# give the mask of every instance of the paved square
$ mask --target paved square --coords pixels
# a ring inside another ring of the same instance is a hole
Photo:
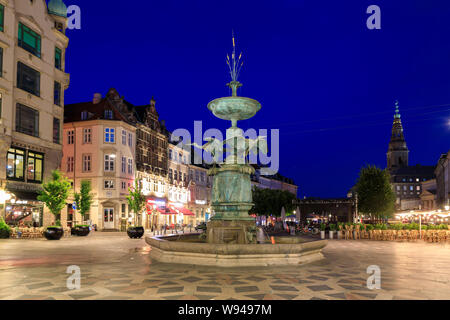
[[[0,240],[0,299],[79,299],[83,300],[98,299],[124,300],[128,299],[175,300],[235,299],[258,300],[286,299],[290,300],[329,299],[450,299],[450,244],[367,241],[330,241],[324,251],[325,259],[305,266],[242,268],[218,268],[164,264],[152,261],[149,256],[150,248],[143,240],[131,240],[123,233],[94,233],[85,238],[64,238],[60,241],[34,240]],[[67,290],[66,282],[69,275],[65,272],[70,264],[81,267],[81,290]],[[381,290],[368,290],[366,283],[369,276],[366,272],[369,265],[378,265],[381,270]]]

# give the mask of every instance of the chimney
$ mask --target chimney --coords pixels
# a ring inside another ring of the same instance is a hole
[[[102,96],[100,93],[95,93],[93,97],[93,104],[97,104],[101,102]]]

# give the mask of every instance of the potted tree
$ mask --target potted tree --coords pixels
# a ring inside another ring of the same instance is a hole
[[[0,239],[7,239],[10,237],[11,233],[11,228],[5,223],[4,219],[0,217]]]
[[[325,223],[321,223],[320,225],[320,229],[321,239],[325,239],[326,224]]]
[[[92,202],[91,185],[89,181],[82,181],[80,191],[80,193],[74,193],[75,202],[77,207],[82,217],[84,223],[85,222],[85,218],[90,209]],[[84,224],[80,225],[77,225],[74,227],[73,234],[79,236],[87,236],[90,232],[89,225]]]
[[[127,228],[127,233],[130,238],[134,238],[139,239],[144,235],[144,229],[140,222],[140,215],[145,206],[145,197],[142,193],[141,187],[136,179],[134,188],[129,187],[129,195],[127,196],[128,204],[130,208],[135,214],[134,220],[134,225]]]
[[[329,234],[329,238],[332,239],[333,239],[334,235],[334,233],[336,230],[336,225],[334,224],[330,224],[329,227],[330,229]]]
[[[44,184],[43,185],[43,190],[40,191],[40,195],[36,198],[40,201],[44,202],[47,207],[50,211],[56,218],[60,213],[62,209],[66,206],[66,202],[71,188],[71,184],[66,178],[62,176],[61,172],[55,169],[52,173],[52,180]],[[64,235],[64,231],[58,219],[54,226],[48,226],[44,232],[45,238],[49,240],[58,240]]]

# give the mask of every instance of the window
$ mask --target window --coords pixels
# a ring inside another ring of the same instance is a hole
[[[16,149],[12,148],[8,150],[7,159],[7,168],[6,172],[7,176],[8,179],[19,180],[23,181],[24,179],[25,152],[24,150]]]
[[[132,133],[128,133],[128,146],[132,147],[133,143],[133,138]]]
[[[0,120],[2,116],[2,93],[0,93]]]
[[[61,106],[61,84],[59,82],[55,81],[54,84],[54,104],[58,106]]]
[[[112,110],[105,110],[104,113],[104,118],[107,119],[112,120],[113,118],[113,114]]]
[[[17,82],[17,87],[36,96],[40,96],[40,73],[37,71],[18,61]]]
[[[74,171],[74,157],[68,157],[67,160],[67,172],[70,173]]]
[[[169,150],[169,159],[172,160],[172,150]]]
[[[413,186],[410,186],[410,191],[413,191]]]
[[[105,128],[105,143],[115,143],[115,129],[113,128]]]
[[[187,182],[187,177],[186,173],[183,173],[183,178],[184,182]]]
[[[33,54],[38,57],[41,57],[41,36],[26,26],[21,23],[19,23],[18,40],[18,45],[27,51]]]
[[[182,153],[179,153],[179,162],[182,163],[183,161],[183,157]]]
[[[104,183],[104,189],[114,189],[114,180],[105,180]]]
[[[39,136],[39,113],[35,110],[21,104],[17,104],[16,111],[16,131],[29,135],[37,137]]]
[[[43,155],[41,154],[36,153],[32,152],[28,152],[27,171],[27,178],[28,182],[35,182],[39,183],[42,182],[43,172]]]
[[[83,172],[91,172],[91,164],[92,156],[89,154],[84,154],[83,157]]]
[[[178,175],[177,170],[174,170],[174,180],[178,180]]]
[[[124,191],[126,188],[126,182],[121,182],[121,187]],[[122,205],[122,211],[125,212],[125,205]]]
[[[128,174],[132,174],[133,172],[133,161],[132,159],[128,159]]]
[[[60,120],[58,118],[54,118],[53,121],[53,142],[56,144],[60,144]]]
[[[87,128],[83,129],[83,143],[86,144],[90,144],[92,141],[92,133],[90,128]]]
[[[4,76],[3,75],[3,49],[4,48],[0,47],[0,77]]]
[[[199,179],[199,172],[197,171],[195,171],[195,179],[198,183]]]
[[[104,171],[106,171],[110,172],[114,171],[114,162],[115,156],[113,155],[105,155],[104,158]]]
[[[203,172],[201,172],[201,182],[204,182],[205,180],[205,173]]]
[[[121,159],[121,171],[122,173],[126,173],[126,159],[127,158],[123,157]]]
[[[171,169],[169,169],[169,179],[172,179],[173,177],[173,170]]]
[[[193,180],[193,170],[189,170],[189,180]]]
[[[62,70],[62,50],[57,47],[55,47],[55,68]]]
[[[0,31],[4,32],[4,6],[0,4]]]
[[[86,120],[88,119],[88,113],[87,111],[83,111],[82,113],[81,111],[81,120],[85,121]]]
[[[69,130],[67,133],[68,145],[70,145],[74,144],[74,130]]]
[[[419,191],[421,190],[421,187],[420,186],[416,186],[416,190]]]
[[[127,138],[126,131],[124,130],[122,130],[122,145],[126,145],[127,143]]]

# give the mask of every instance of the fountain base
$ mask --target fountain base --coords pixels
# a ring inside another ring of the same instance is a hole
[[[276,266],[287,265],[302,265],[323,259],[322,250],[327,245],[327,240],[322,240],[299,243],[295,243],[295,241],[285,241],[281,238],[276,238],[277,244],[221,244],[186,242],[179,236],[172,236],[146,237],[145,240],[151,246],[150,257],[155,260],[164,263],[169,263],[224,267]]]

